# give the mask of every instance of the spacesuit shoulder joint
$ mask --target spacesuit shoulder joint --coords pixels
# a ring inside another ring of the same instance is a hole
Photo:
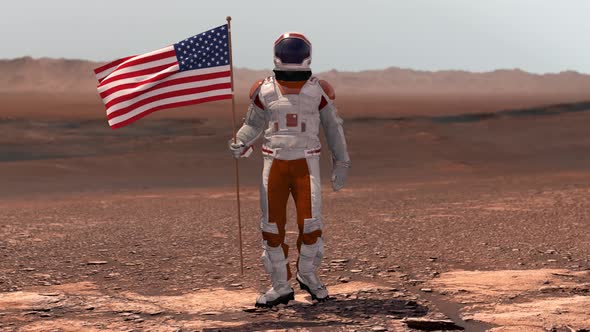
[[[332,100],[336,99],[335,98],[335,91],[334,89],[327,81],[323,80],[319,80],[320,85],[322,88],[325,94]]]
[[[249,98],[252,99],[257,91],[258,91],[260,87],[264,82],[266,80],[262,79],[260,80],[258,80],[251,86],[249,94]]]

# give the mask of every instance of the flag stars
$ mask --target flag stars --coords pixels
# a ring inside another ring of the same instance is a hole
[[[210,30],[189,38],[185,39],[174,45],[179,63],[181,71],[199,69],[229,64],[228,47],[228,39],[226,25]]]

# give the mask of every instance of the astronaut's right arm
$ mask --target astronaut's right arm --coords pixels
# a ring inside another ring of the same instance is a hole
[[[265,111],[257,106],[253,103],[251,103],[248,109],[245,119],[244,123],[237,133],[237,140],[242,143],[247,147],[252,145],[261,135],[264,129],[266,121],[265,115]]]
[[[250,104],[245,118],[244,123],[237,133],[236,136],[237,140],[234,144],[233,138],[229,143],[229,148],[232,154],[235,158],[248,157],[252,150],[252,146],[255,142],[263,133],[266,123],[266,112],[263,107],[258,98],[258,92],[259,84],[253,93],[252,91],[250,95],[252,101]]]

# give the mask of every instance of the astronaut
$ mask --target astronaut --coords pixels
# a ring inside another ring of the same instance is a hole
[[[229,148],[235,159],[251,155],[253,143],[263,134],[262,152],[264,161],[260,191],[261,225],[263,244],[262,262],[266,271],[270,276],[272,287],[256,299],[256,307],[271,307],[294,299],[294,291],[289,282],[292,276],[288,261],[289,246],[285,242],[286,208],[289,195],[293,196],[296,205],[298,231],[297,246],[299,253],[296,278],[302,290],[307,291],[313,299],[322,302],[328,299],[328,291],[317,275],[317,271],[324,253],[324,243],[322,234],[323,224],[321,212],[320,154],[321,146],[319,136],[320,125],[322,125],[331,152],[333,169],[331,179],[333,190],[338,192],[343,186],[351,163],[342,126],[343,121],[338,115],[334,103],[335,93],[330,84],[313,76],[310,68],[312,48],[308,39],[301,33],[288,32],[280,36],[274,43],[274,76],[255,82],[250,91],[251,102],[243,125],[237,133],[237,142],[230,141]]]

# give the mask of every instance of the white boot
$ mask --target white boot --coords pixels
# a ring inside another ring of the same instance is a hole
[[[272,307],[281,304],[287,304],[290,300],[294,300],[294,291],[288,282],[287,261],[281,246],[275,247],[269,247],[265,240],[264,245],[264,251],[261,258],[266,271],[270,274],[272,286],[267,292],[259,296],[256,300],[255,307]]]
[[[322,238],[318,238],[315,244],[311,245],[302,244],[301,247],[298,266],[298,270],[296,278],[302,290],[306,291],[311,295],[312,299],[321,302],[325,301],[329,298],[327,289],[321,282],[316,272],[318,267],[320,266],[324,251]]]

